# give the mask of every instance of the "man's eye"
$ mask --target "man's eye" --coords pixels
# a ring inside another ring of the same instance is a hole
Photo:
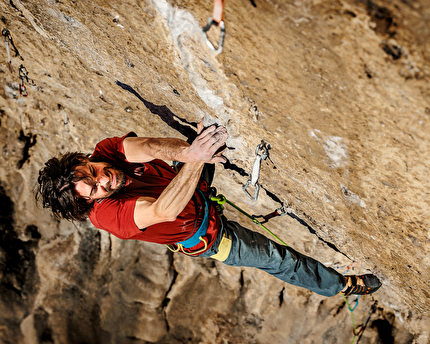
[[[97,189],[96,185],[95,187],[94,185],[91,191],[90,196],[94,196],[95,192],[96,194]]]

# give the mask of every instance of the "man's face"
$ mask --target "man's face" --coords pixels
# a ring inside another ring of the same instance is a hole
[[[84,165],[78,166],[75,169],[77,177],[86,177],[75,183],[75,192],[78,197],[86,199],[90,202],[96,200],[106,198],[116,193],[125,185],[126,179],[124,173],[105,162],[92,162],[88,161]]]

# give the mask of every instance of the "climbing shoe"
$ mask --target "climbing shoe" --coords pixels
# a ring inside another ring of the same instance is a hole
[[[375,275],[371,274],[364,275],[360,275],[354,276],[356,275],[345,276],[345,279],[347,288],[341,292],[346,296],[354,294],[355,295],[364,295],[371,294],[377,291],[382,285],[380,281]]]

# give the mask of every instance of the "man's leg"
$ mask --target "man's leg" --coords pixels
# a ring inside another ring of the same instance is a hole
[[[246,229],[236,222],[228,221],[223,221],[223,228],[221,232],[225,233],[226,237],[231,239],[231,249],[227,259],[223,261],[225,264],[233,266],[255,267],[268,273],[288,283],[305,288],[324,296],[333,296],[339,293],[345,287],[345,281],[344,277],[333,269],[326,267],[322,264],[314,259],[306,256],[289,247],[279,244],[256,232]],[[220,240],[216,241],[211,250],[201,256],[208,256],[216,254]]]

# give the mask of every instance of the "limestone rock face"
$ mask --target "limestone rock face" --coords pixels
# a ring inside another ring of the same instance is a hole
[[[429,343],[430,265],[429,121],[430,5],[427,0],[227,0],[225,9],[226,37],[223,53],[216,55],[207,46],[200,33],[212,11],[212,1],[141,0],[99,1],[10,0],[0,2],[2,28],[10,29],[11,72],[8,67],[5,41],[0,43],[0,167],[0,343],[350,343],[353,337],[350,314],[342,297],[324,298],[303,289],[293,287],[254,269],[228,267],[216,261],[173,254],[163,246],[141,242],[122,241],[85,223],[60,222],[34,204],[33,189],[40,169],[48,158],[70,150],[90,153],[99,140],[135,131],[140,136],[175,137],[192,141],[197,121],[204,117],[204,124],[220,123],[229,129],[228,164],[218,166],[214,185],[233,202],[252,214],[268,214],[285,204],[290,214],[272,219],[267,226],[292,247],[342,271],[355,260],[360,264],[349,273],[374,272],[385,284],[377,294],[361,298],[354,314],[355,324],[366,324],[360,343]],[[259,200],[251,201],[241,189],[250,178],[257,146],[263,140],[271,145],[268,158],[261,163]],[[27,97],[20,95],[19,65],[28,70]],[[227,216],[259,231],[248,219],[227,208]],[[208,37],[215,42],[220,29],[212,27]]]

